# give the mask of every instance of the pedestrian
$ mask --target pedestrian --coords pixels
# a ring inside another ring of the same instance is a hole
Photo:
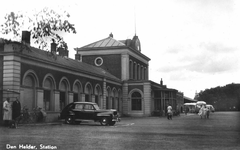
[[[206,116],[209,120],[210,112],[210,108],[208,107],[206,107]]]
[[[186,116],[189,111],[188,105],[187,107],[186,105],[185,114]]]
[[[3,116],[4,126],[9,126],[9,124],[12,119],[12,111],[10,102],[10,98],[8,98],[4,101],[3,106]]]
[[[198,115],[202,116],[201,117],[201,120],[203,117],[206,118],[206,109],[204,105],[202,105],[199,111]]]
[[[171,105],[168,105],[167,110],[167,116],[168,120],[172,120],[172,114],[173,116],[172,109]]]
[[[16,99],[13,103],[12,106],[12,116],[14,123],[14,127],[17,128],[21,115],[21,104],[17,96]]]

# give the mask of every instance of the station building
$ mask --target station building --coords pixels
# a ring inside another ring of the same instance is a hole
[[[56,44],[51,42],[51,51],[46,51],[36,48],[30,46],[30,33],[23,30],[22,42],[11,42],[0,38],[0,99],[1,105],[8,96],[12,102],[18,96],[23,107],[27,107],[30,111],[41,106],[47,113],[47,121],[51,121],[56,120],[61,110],[68,104],[75,101],[84,101],[95,102],[103,109],[117,109],[122,116],[151,116],[156,114],[161,115],[165,114],[167,105],[171,104],[174,110],[180,110],[184,102],[183,93],[179,92],[175,89],[171,89],[164,85],[162,80],[158,83],[149,80],[149,58],[141,52],[141,44],[139,38],[135,35],[132,39],[120,40],[113,39],[113,33],[103,39],[79,48],[75,48],[75,60],[68,57],[68,50],[61,48],[56,49]]]

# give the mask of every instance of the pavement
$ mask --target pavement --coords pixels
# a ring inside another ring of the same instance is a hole
[[[58,150],[93,150],[97,149],[102,150],[121,150],[125,149],[130,150],[155,150],[164,149],[193,150],[239,150],[240,145],[239,140],[240,142],[240,112],[217,112],[211,114],[209,119],[201,119],[197,114],[181,114],[181,116],[174,116],[172,120],[169,120],[165,117],[122,117],[122,121],[115,124],[115,126],[101,126],[99,122],[84,123],[73,125],[64,124],[64,122],[53,122],[22,125],[17,129],[0,128],[0,150],[8,149],[11,146],[19,147],[19,145],[30,145],[35,146],[40,150],[42,145],[57,147]]]

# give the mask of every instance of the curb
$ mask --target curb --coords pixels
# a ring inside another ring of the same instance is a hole
[[[64,123],[60,122],[52,122],[48,123],[36,123],[22,124],[17,125],[19,126],[37,126],[50,125],[61,125]]]

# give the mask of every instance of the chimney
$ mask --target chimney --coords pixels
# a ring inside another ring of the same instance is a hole
[[[162,86],[163,84],[162,77],[160,83]]]
[[[110,32],[109,37],[112,37],[113,39],[113,34],[111,33]]]
[[[56,50],[57,44],[53,41],[51,44],[51,53],[52,53],[56,54]]]
[[[82,62],[82,58],[81,54],[75,54],[75,60]]]
[[[29,31],[22,31],[22,43],[26,44],[26,45],[30,46],[30,42],[31,34]]]
[[[66,49],[60,47],[60,49],[59,47],[57,51],[59,52],[59,55],[64,57],[64,56],[68,57],[68,50],[64,50]]]

